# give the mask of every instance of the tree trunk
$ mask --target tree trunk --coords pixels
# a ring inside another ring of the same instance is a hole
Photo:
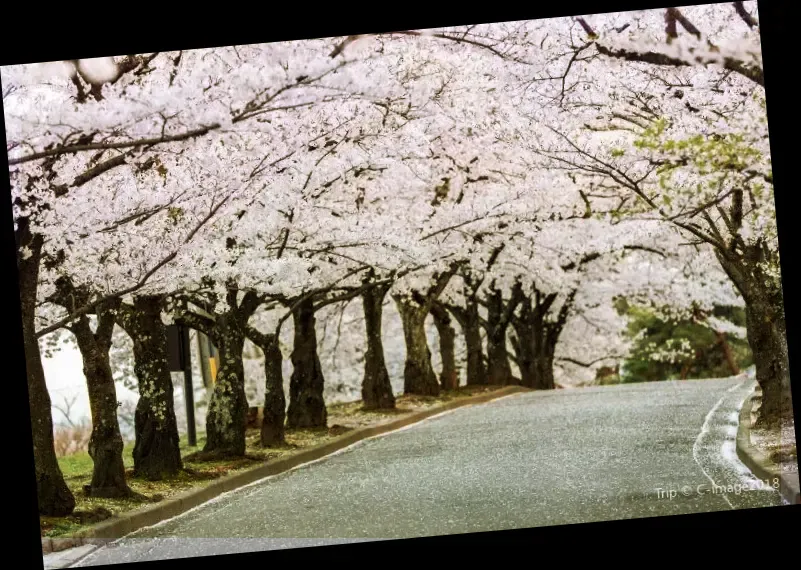
[[[93,472],[89,490],[90,496],[112,498],[130,496],[131,490],[126,483],[123,456],[124,443],[120,431],[117,414],[118,402],[109,356],[114,320],[114,316],[98,310],[98,322],[97,332],[93,334],[87,315],[82,316],[72,329],[82,356],[84,374],[86,379],[92,419],[92,432],[89,444],[89,454],[93,461]]]
[[[278,342],[278,335],[269,335],[269,341],[262,347],[265,357],[265,397],[261,430],[261,446],[266,447],[273,447],[285,444],[285,430],[284,426],[286,414],[286,404],[282,371],[283,357]]]
[[[135,476],[151,480],[159,480],[177,473],[182,468],[177,423],[174,407],[173,385],[168,362],[166,328],[161,319],[162,299],[157,296],[141,296],[135,298],[133,307],[120,307],[118,323],[131,336],[134,346],[135,372],[138,382],[139,395],[134,418],[136,439],[133,454]]]
[[[550,390],[555,389],[554,370],[553,370],[555,355],[555,350],[559,334],[561,333],[562,326],[555,323],[546,323],[543,318],[539,322],[535,322],[533,329],[534,335],[534,367],[536,375],[533,389]]]
[[[366,327],[367,350],[365,357],[365,366],[362,387],[362,396],[364,409],[395,409],[395,398],[385,361],[382,337],[382,324],[383,302],[389,286],[381,285],[366,290],[362,295]]]
[[[762,402],[758,412],[756,427],[773,427],[792,417],[792,401],[791,396],[786,331],[783,311],[778,311],[768,304],[755,302],[746,305],[747,335],[752,352],[756,371],[756,379],[762,390]]]
[[[202,452],[223,456],[244,456],[246,445],[245,439],[248,404],[245,391],[244,368],[242,357],[245,338],[244,330],[238,321],[236,315],[229,313],[218,318],[216,322],[219,343],[218,348],[220,359],[220,365],[206,419],[206,443]]]
[[[427,343],[425,328],[425,319],[427,315],[427,311],[414,302],[396,296],[395,300],[403,325],[406,349],[406,356],[404,370],[404,393],[431,396],[439,395],[440,387],[431,364],[431,355]]]
[[[520,371],[522,385],[529,388],[535,388],[538,384],[538,379],[534,351],[534,335],[533,330],[530,324],[517,319],[513,322],[513,326],[517,339],[514,346],[516,353],[518,367]]]
[[[554,369],[555,349],[563,325],[558,322],[545,322],[545,312],[550,305],[545,306],[539,305],[532,307],[529,299],[523,304],[520,317],[513,319],[513,325],[518,338],[517,344],[518,364],[521,371],[521,384],[532,389],[545,390],[555,389]]]
[[[28,390],[39,513],[46,516],[64,516],[73,512],[76,499],[66,484],[58,463],[55,451],[50,397],[47,389],[35,324],[39,269],[41,260],[41,252],[43,241],[40,235],[31,236],[27,228],[27,220],[18,220],[19,232],[23,237],[18,242],[18,247],[28,246],[32,254],[26,259],[18,259],[21,310]]]
[[[474,300],[468,300],[466,308],[447,306],[459,323],[464,334],[467,353],[466,358],[466,386],[487,385],[487,373],[483,357],[483,352],[478,305]]]
[[[443,390],[454,390],[458,388],[459,382],[458,373],[455,360],[455,330],[451,324],[451,320],[445,308],[438,304],[434,304],[431,311],[439,336],[440,351],[442,364],[442,370],[440,376],[440,385]]]
[[[550,390],[555,389],[554,371],[553,369],[554,357],[553,352],[546,348],[540,353],[535,356],[534,365],[536,373],[535,380],[533,388],[543,390]]]
[[[488,368],[488,383],[494,385],[508,385],[513,380],[506,345],[506,327],[502,322],[503,302],[501,292],[497,291],[488,295],[487,304],[487,346]]]
[[[287,416],[287,428],[306,428],[327,427],[327,412],[324,401],[324,379],[318,354],[313,299],[307,299],[300,303],[293,313],[294,331],[294,344],[291,356],[293,370],[290,380],[290,400]]]
[[[719,262],[742,296],[745,302],[747,338],[752,352],[756,371],[756,379],[762,391],[762,403],[757,412],[756,427],[773,427],[792,417],[792,401],[790,387],[788,352],[782,289],[780,279],[766,276],[759,265],[765,257],[765,249],[757,245],[749,245],[743,255],[716,253]]]

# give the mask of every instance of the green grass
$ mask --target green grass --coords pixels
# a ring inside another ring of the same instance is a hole
[[[75,497],[76,505],[74,512],[67,517],[39,517],[42,537],[68,536],[87,526],[97,523],[110,517],[139,508],[149,503],[155,503],[186,490],[202,486],[210,481],[234,472],[243,470],[264,462],[294,453],[303,448],[324,443],[342,432],[323,428],[319,430],[292,430],[287,433],[287,446],[274,449],[262,449],[259,444],[259,429],[249,429],[246,436],[247,448],[246,457],[203,461],[196,460],[192,456],[203,448],[205,441],[204,434],[198,434],[196,446],[189,446],[186,436],[181,437],[180,446],[184,469],[174,476],[160,481],[148,481],[133,476],[133,442],[126,443],[123,453],[127,481],[131,489],[141,496],[137,498],[114,499],[87,497],[83,487],[91,482],[93,463],[87,451],[61,457],[58,461],[66,482]]]
[[[76,477],[80,477],[91,473],[93,468],[93,463],[91,458],[87,452],[79,452],[58,459],[59,465],[65,478]],[[185,435],[180,437],[180,448],[183,455],[193,452],[202,447],[205,443],[205,437],[202,436],[197,438],[197,447],[189,447],[187,436]],[[126,469],[133,469],[133,455],[134,441],[126,443],[123,449],[123,461]]]

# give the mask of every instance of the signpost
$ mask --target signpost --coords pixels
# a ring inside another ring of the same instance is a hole
[[[194,391],[192,382],[191,357],[189,334],[189,329],[178,325],[169,325],[167,329],[167,342],[168,358],[171,372],[184,372],[184,391],[187,419],[187,430],[188,442],[190,446],[196,446],[196,430],[194,410]]]
[[[212,388],[212,376],[210,356],[210,344],[206,336],[202,332],[198,331],[196,333],[201,372],[204,387],[208,390]]]
[[[207,402],[211,400],[215,380],[218,367],[217,353],[216,349],[212,344],[209,338],[201,332],[197,331],[197,336],[198,352],[200,360],[200,366],[203,380],[203,384],[207,391]]]

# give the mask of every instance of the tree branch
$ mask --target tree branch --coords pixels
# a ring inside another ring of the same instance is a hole
[[[624,245],[622,249],[629,250],[640,250],[649,252],[654,253],[664,258],[668,257],[665,253],[659,250],[645,246],[635,245]]]
[[[757,20],[746,10],[742,1],[734,2],[734,7],[737,13],[750,28],[758,27],[759,25]]]
[[[635,62],[642,62],[662,66],[685,67],[693,66],[690,62],[661,53],[652,51],[640,52],[623,48],[613,49],[596,42],[596,49],[603,55]],[[764,87],[764,72],[761,68],[746,66],[743,62],[730,58],[724,58],[723,63],[724,68],[739,74]],[[696,62],[701,64],[720,63],[713,59],[705,59],[699,55],[695,57]]]
[[[507,327],[518,305],[523,299],[522,285],[519,281],[513,286],[509,301],[507,302],[501,315],[501,317],[498,323],[498,327],[504,331]]]
[[[214,319],[200,314],[188,308],[189,299],[182,297],[177,300],[179,300],[180,305],[174,312],[173,319],[175,323],[201,332],[210,338],[217,345],[219,340],[216,330],[216,323]]]
[[[63,327],[71,321],[78,317],[91,312],[100,304],[116,298],[121,298],[138,290],[143,287],[152,276],[163,267],[172,261],[176,258],[180,250],[179,249],[174,251],[160,261],[148,271],[133,285],[111,294],[106,295],[95,301],[83,306],[59,321],[36,332],[37,339]],[[199,222],[192,230],[184,241],[184,244],[188,243],[194,236],[213,216],[217,211],[231,196],[233,192],[227,195],[221,202],[211,209],[210,213]]]
[[[99,143],[81,144],[61,146],[8,160],[9,166],[20,164],[44,158],[93,150],[102,150],[130,148],[182,141],[198,137],[220,128],[221,124],[214,124],[177,134],[115,143]]]
[[[557,357],[556,360],[565,362],[569,362],[583,367],[590,368],[592,365],[605,360],[618,359],[624,358],[622,356],[616,355],[608,355],[591,361],[587,363],[582,362],[576,359],[568,357]]]
[[[245,325],[245,334],[253,343],[263,350],[274,342],[276,338],[276,334],[266,333],[262,333],[250,325]]]

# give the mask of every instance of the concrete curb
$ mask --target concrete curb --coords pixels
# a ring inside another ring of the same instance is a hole
[[[381,425],[353,430],[329,442],[303,451],[292,456],[219,478],[201,488],[189,490],[157,504],[123,514],[85,529],[68,538],[42,538],[43,554],[88,544],[100,545],[113,541],[144,527],[150,526],[183,513],[227,492],[232,491],[269,476],[280,474],[298,466],[324,457],[362,440],[384,434],[419,422],[432,416],[461,407],[489,402],[513,394],[531,391],[519,386],[509,386],[485,394],[457,399],[431,409],[415,413],[403,418]]]
[[[58,537],[56,538],[42,538],[42,549],[44,554],[59,552],[71,548],[81,546],[86,543],[82,537]]]
[[[801,504],[801,495],[799,491],[799,473],[782,473],[776,464],[772,462],[758,449],[751,444],[751,415],[753,407],[753,400],[757,393],[753,393],[746,398],[740,411],[738,430],[736,440],[736,450],[739,458],[753,473],[756,477],[762,480],[772,480],[778,477],[780,486],[779,490],[783,498],[791,504]]]

